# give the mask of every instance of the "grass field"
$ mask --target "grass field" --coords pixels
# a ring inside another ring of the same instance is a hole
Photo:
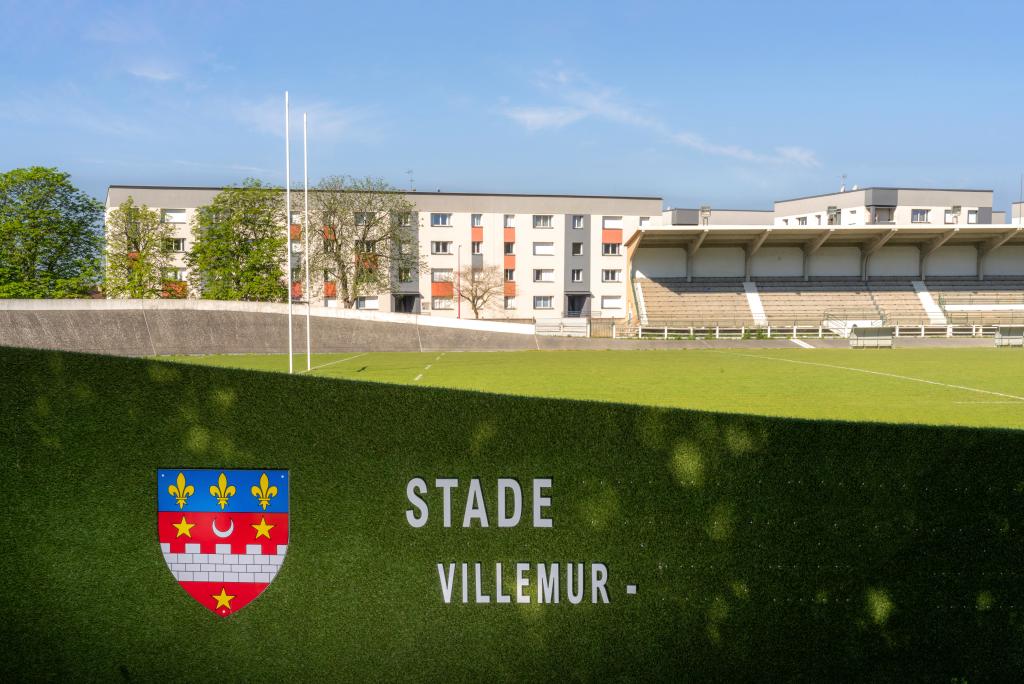
[[[1024,428],[1024,353],[1016,350],[962,349],[836,350],[741,350],[503,352],[489,353],[358,353],[313,355],[313,376],[462,389],[533,396],[609,401],[680,408],[789,417]],[[200,357],[161,357],[183,362],[270,371],[286,371],[287,356],[229,355]],[[306,356],[295,356],[295,369],[305,371]]]
[[[1015,681],[1023,669],[1024,430],[816,421],[502,395],[409,385],[429,378],[433,357],[381,356],[377,376],[405,384],[367,383],[125,358],[0,348],[0,529],[1,681],[52,680],[307,681]],[[290,472],[289,551],[276,579],[256,601],[228,619],[214,616],[178,587],[160,554],[156,522],[157,468],[173,468],[287,468]],[[602,562],[608,565],[610,604],[444,604],[437,563],[482,562],[488,580],[496,563]],[[551,528],[446,528],[440,524],[440,492],[429,492],[431,523],[416,530],[406,521],[406,484],[412,478],[459,478],[463,498],[469,478],[482,478],[490,519],[496,518],[495,482],[501,478],[551,478]],[[531,392],[543,376],[549,393],[574,391],[559,386],[561,355],[458,355],[464,381],[505,359],[522,364],[519,376],[507,365],[503,375]],[[665,359],[705,360],[701,386],[711,395],[730,377],[775,366],[765,359],[719,372],[711,356],[651,355],[647,375],[656,379]],[[579,355],[595,379],[608,355]],[[687,374],[663,377],[659,386],[670,389]],[[1007,389],[994,371],[986,386]],[[885,353],[855,358],[881,364]]]

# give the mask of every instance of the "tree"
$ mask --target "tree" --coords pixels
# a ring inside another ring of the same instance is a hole
[[[491,265],[478,268],[471,266],[464,267],[459,275],[460,280],[458,286],[462,299],[466,301],[472,309],[475,318],[480,319],[480,313],[490,301],[504,291],[503,272],[496,266]]]
[[[117,297],[144,298],[158,296],[164,292],[164,272],[171,264],[173,227],[161,221],[160,214],[144,205],[135,205],[131,196],[109,214],[106,225],[106,266],[104,289],[108,296]]]
[[[186,257],[192,286],[206,299],[233,300],[283,301],[287,293],[282,277],[286,248],[284,199],[281,190],[267,186],[258,180],[249,178],[239,186],[227,188],[216,195],[210,204],[197,209],[193,222],[193,232],[196,238],[193,248]]]
[[[325,273],[325,280],[335,284],[338,299],[349,309],[359,296],[393,291],[401,277],[422,267],[417,251],[417,234],[414,205],[406,199],[405,195],[382,180],[370,178],[328,177],[320,182],[315,193],[310,193],[313,206],[311,210],[312,225],[319,226],[315,238],[311,240],[310,269]]]
[[[100,271],[102,204],[75,187],[69,180],[70,175],[53,168],[31,167],[16,169],[0,174],[0,297],[37,298],[79,297],[88,295],[96,286]]]

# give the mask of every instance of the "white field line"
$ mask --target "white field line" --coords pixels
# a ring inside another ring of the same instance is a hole
[[[971,387],[946,383],[879,371],[815,362],[797,360],[761,355],[715,350],[716,352],[766,360],[774,360],[789,363],[814,366],[844,370],[916,382],[1001,397],[1014,400],[1018,402],[1024,402],[1024,396],[1020,396]]]
[[[419,381],[423,376],[423,374],[421,373],[414,378],[414,382]]]
[[[812,345],[804,341],[797,338],[790,338],[790,341],[799,346],[806,349],[815,349]]]
[[[369,352],[365,352],[349,357],[316,366],[309,369],[299,371],[297,374],[306,373],[335,364],[343,362],[357,358],[365,355]]]

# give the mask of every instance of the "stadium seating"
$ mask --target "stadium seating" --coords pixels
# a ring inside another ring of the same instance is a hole
[[[922,305],[919,297],[910,280],[880,281],[868,281],[867,286],[880,310],[886,323],[892,325],[926,325],[930,323],[929,317]]]
[[[934,299],[945,312],[949,323],[959,325],[977,325],[1020,324],[1024,322],[1024,301],[1024,279],[1003,279],[980,281],[973,279],[929,279],[926,284]],[[970,306],[972,310],[956,310],[962,306]],[[1015,310],[1006,310],[1007,305],[1019,307]]]
[[[885,319],[883,314],[866,284],[861,281],[838,281],[768,280],[756,282],[768,322],[774,326],[818,326],[827,316],[833,318],[858,319]]]
[[[754,320],[741,281],[735,280],[716,282],[688,282],[684,279],[638,279],[649,324],[696,325],[753,326]]]

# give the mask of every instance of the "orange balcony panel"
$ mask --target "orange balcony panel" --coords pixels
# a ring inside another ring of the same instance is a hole
[[[293,282],[291,290],[293,299],[301,299],[303,291],[302,282]]]
[[[602,229],[602,243],[607,243],[622,244],[623,238],[623,229]]]
[[[515,242],[515,228],[506,227],[504,230],[504,242]]]
[[[323,293],[325,297],[335,297],[337,292],[336,283],[332,282],[324,282],[324,291]]]
[[[325,226],[322,228],[324,240],[336,240],[336,235],[335,228],[331,226]]]
[[[301,238],[301,225],[297,224],[290,224],[290,238],[293,240],[297,240]]]
[[[483,227],[472,227],[471,232],[471,240],[474,242],[482,242],[484,238],[483,237]]]
[[[504,264],[503,268],[508,269],[514,269],[516,264],[515,255],[504,255]]]
[[[516,296],[516,286],[515,282],[504,282],[504,296]]]
[[[454,295],[454,284],[451,282],[431,282],[431,297],[449,297]]]

